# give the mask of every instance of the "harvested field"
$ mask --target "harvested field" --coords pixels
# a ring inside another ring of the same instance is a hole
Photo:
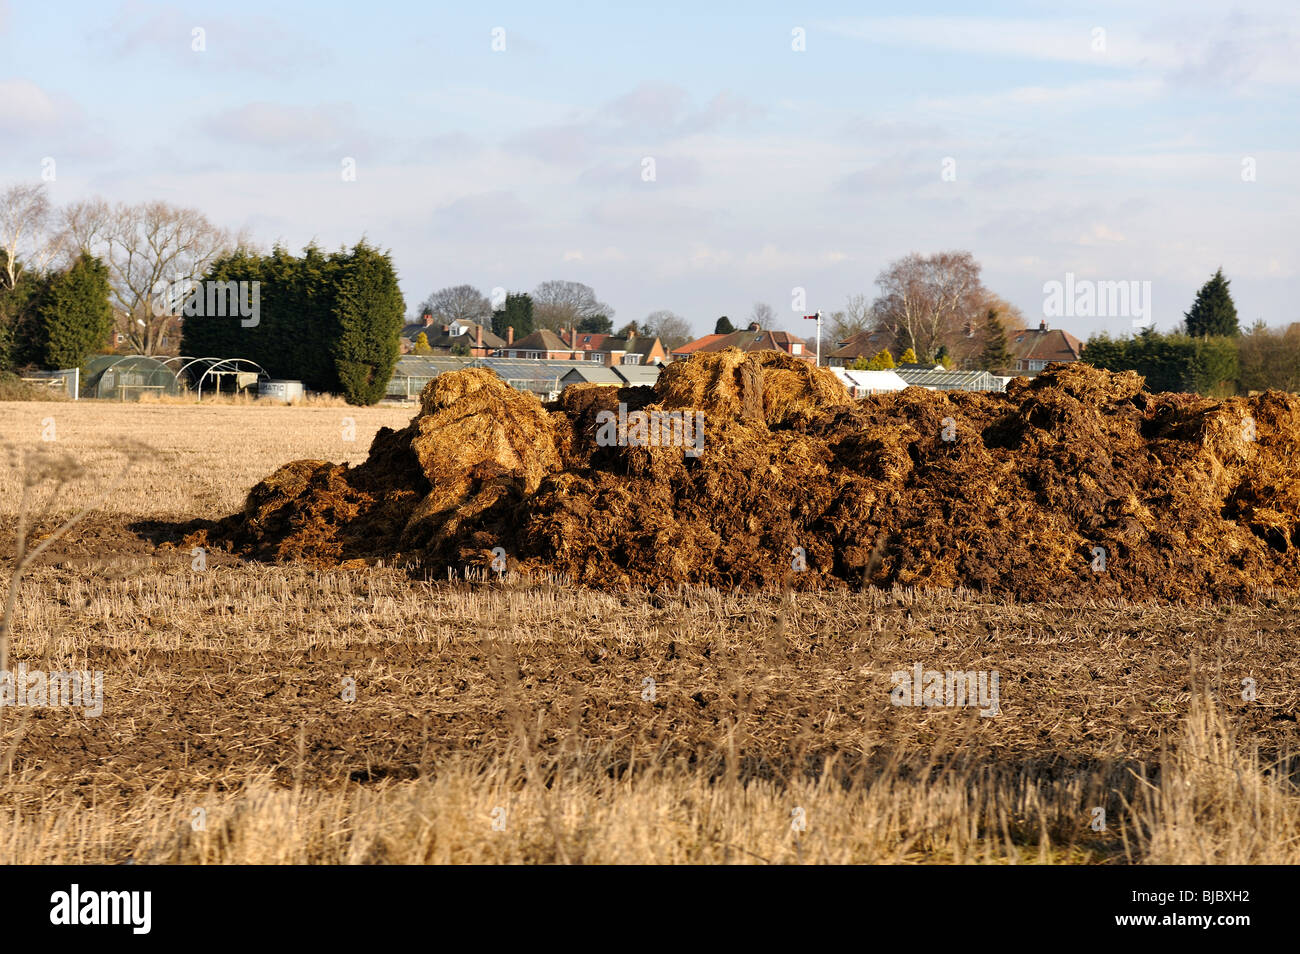
[[[548,407],[477,369],[443,375],[427,386],[418,415],[403,430],[380,430],[365,462],[352,466],[310,459],[285,465],[253,489],[243,511],[193,534],[191,543],[213,542],[258,560],[308,560],[318,565],[396,563],[436,577],[489,565],[500,547],[518,570],[602,588],[676,586],[842,588],[909,586],[969,590],[1022,600],[1127,598],[1184,601],[1241,599],[1300,586],[1300,398],[1277,392],[1223,402],[1144,392],[1140,376],[1059,364],[1033,379],[1015,379],[1008,394],[908,391],[854,403],[830,372],[774,351],[746,355],[733,350],[669,366],[653,390],[574,386]]]
[[[20,582],[11,664],[104,672],[103,714],[64,708],[0,709],[0,751],[13,755],[11,772],[0,771],[0,861],[243,863],[604,862],[816,863],[820,862],[1297,863],[1300,809],[1294,778],[1300,686],[1291,594],[1177,606],[1104,599],[1020,603],[967,590],[929,591],[899,586],[853,590],[588,589],[557,582],[433,583],[391,566],[327,567],[328,560],[268,563],[211,550],[202,570],[179,542],[180,524],[238,504],[255,480],[294,454],[364,463],[367,435],[410,416],[399,408],[355,412],[358,441],[341,443],[337,410],[228,408],[197,418],[191,408],[58,405],[56,449],[91,463],[52,503],[59,513],[93,500],[116,469],[125,437],[172,450],[140,459],[131,486],[45,554]],[[893,675],[920,665],[929,670],[998,671],[1001,711],[892,705]],[[41,449],[40,408],[0,404],[0,426],[21,451]],[[0,551],[9,570],[21,474],[9,470],[0,504]],[[493,453],[534,454],[502,437]],[[1107,810],[1105,830],[1091,828],[1097,807]]]

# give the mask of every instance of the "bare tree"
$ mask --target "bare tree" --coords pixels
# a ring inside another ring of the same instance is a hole
[[[158,201],[110,207],[100,198],[71,204],[62,214],[63,248],[69,252],[89,251],[108,264],[115,309],[122,325],[119,329],[137,352],[148,355],[162,352],[164,340],[175,335],[179,306],[189,288],[200,279],[215,260],[233,249],[235,242],[227,231],[212,224],[201,212]],[[160,295],[161,286],[168,285],[182,294]]]
[[[693,339],[689,324],[684,318],[669,310],[658,310],[647,316],[642,325],[648,335],[658,337],[667,351],[671,351]]]
[[[776,319],[776,311],[771,305],[760,302],[754,304],[751,314],[751,321],[758,324],[760,329],[770,330]]]
[[[871,330],[873,315],[870,298],[866,295],[859,293],[848,296],[844,308],[833,312],[823,321],[822,352],[823,356],[840,347],[842,343],[857,335]]]
[[[963,323],[976,317],[987,293],[980,282],[980,266],[968,251],[952,251],[926,256],[913,253],[891,264],[876,280],[882,292],[873,304],[874,320],[878,328],[892,333],[900,347],[911,347],[921,360],[931,360],[940,347],[962,333]]]
[[[492,315],[491,301],[472,285],[464,284],[443,288],[430,294],[420,306],[419,315],[430,314],[437,322],[449,324],[458,321],[480,323],[489,323]]]
[[[43,183],[31,184],[16,184],[0,193],[0,258],[0,289],[13,290],[25,266],[39,272],[44,269],[55,249],[48,227],[51,219],[51,206]]]
[[[612,319],[615,310],[607,304],[598,300],[593,289],[585,284],[570,281],[554,280],[540,283],[532,293],[535,328],[560,332],[576,325],[584,319],[599,316]]]
[[[966,317],[947,339],[945,343],[957,366],[964,369],[977,369],[983,366],[984,353],[989,344],[989,314],[993,314],[1005,335],[1009,337],[1026,328],[1026,322],[1020,309],[993,292],[985,289],[974,313]]]

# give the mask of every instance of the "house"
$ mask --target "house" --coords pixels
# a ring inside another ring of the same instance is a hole
[[[694,354],[718,352],[732,347],[745,351],[778,350],[807,361],[814,361],[814,354],[803,339],[783,331],[764,330],[754,321],[746,329],[726,334],[707,335],[672,351],[673,360],[685,360]]]
[[[662,365],[668,361],[668,355],[659,338],[633,335],[623,338],[601,333],[581,333],[571,328],[560,335],[561,340],[574,351],[575,357],[603,364],[607,367],[623,365]]]
[[[518,341],[513,340],[513,329],[508,329],[508,342],[497,350],[496,356],[505,358],[518,359],[569,360],[583,360],[583,356],[578,354],[553,332],[547,329],[538,329]]]
[[[432,315],[426,313],[420,321],[406,325],[401,332],[402,354],[411,353],[420,334],[424,334],[434,354],[451,354],[455,351],[475,357],[485,357],[505,346],[506,342],[479,323],[465,320],[456,320],[449,323],[436,324]]]
[[[890,349],[893,345],[893,335],[884,331],[863,331],[835,343],[837,347],[824,357],[830,367],[847,367],[862,359],[869,361],[882,351]]]
[[[909,384],[893,370],[877,370],[863,371],[849,370],[839,367],[832,367],[831,370],[847,389],[852,397],[856,398],[904,390]]]
[[[685,344],[672,351],[671,356],[673,360],[685,360],[698,351],[718,340],[728,337],[728,334],[713,333]]]
[[[1014,359],[1013,369],[1017,374],[1032,376],[1043,370],[1051,362],[1071,362],[1079,360],[1083,346],[1079,339],[1062,329],[1049,329],[1046,320],[1042,320],[1038,328],[1014,332],[1009,336],[1008,348]]]
[[[546,329],[539,329],[515,343],[513,333],[508,330],[508,342],[495,353],[500,357],[530,359],[586,361],[609,368],[622,365],[662,365],[668,356],[659,338],[631,335],[624,339],[606,334],[579,334],[572,328],[560,335]]]

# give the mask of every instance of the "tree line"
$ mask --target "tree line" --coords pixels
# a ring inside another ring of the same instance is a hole
[[[405,308],[390,255],[362,242],[329,255],[312,245],[298,258],[278,246],[264,256],[246,238],[216,227],[201,212],[159,201],[112,205],[97,197],[54,208],[42,184],[17,184],[0,192],[0,372],[29,367],[52,369],[83,367],[92,355],[110,349],[116,334],[130,352],[146,355],[180,353],[257,361],[271,376],[301,379],[309,389],[339,393],[352,403],[369,404],[382,398],[398,353]],[[259,314],[251,321],[237,314],[213,315],[204,310],[205,286],[214,282],[256,287]]]
[[[561,335],[574,328],[578,333],[611,334],[623,338],[634,336],[658,337],[669,351],[694,338],[686,319],[669,310],[656,310],[640,321],[630,321],[615,329],[613,308],[598,298],[594,289],[583,283],[564,280],[543,281],[530,292],[507,292],[495,308],[489,298],[475,286],[467,284],[444,287],[429,294],[419,306],[419,315],[430,315],[436,323],[471,322],[489,327],[495,335],[504,339],[511,327],[516,341],[541,328]]]
[[[1300,323],[1293,323],[1284,329],[1271,329],[1262,322],[1256,322],[1243,334],[1229,287],[1230,283],[1220,268],[1202,285],[1179,327],[1168,333],[1158,333],[1150,326],[1131,336],[1116,338],[1104,334],[1091,337],[1082,351],[1082,361],[1112,371],[1133,370],[1145,376],[1147,388],[1153,391],[1182,391],[1218,396],[1271,389],[1300,391]]]

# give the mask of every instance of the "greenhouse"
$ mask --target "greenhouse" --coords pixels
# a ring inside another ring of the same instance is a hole
[[[148,356],[107,354],[94,356],[88,360],[80,391],[80,397],[131,401],[135,401],[145,394],[175,395],[181,391],[176,376],[164,362]]]

